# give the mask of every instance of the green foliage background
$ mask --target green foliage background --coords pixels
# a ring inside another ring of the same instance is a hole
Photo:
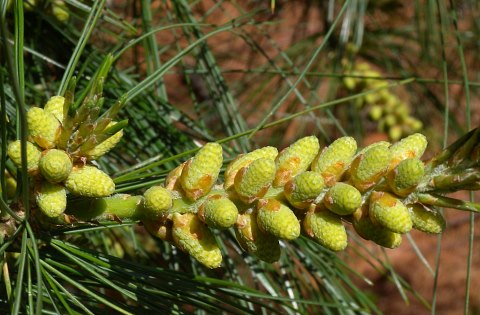
[[[350,135],[365,144],[376,128],[365,112],[355,106],[355,100],[373,91],[350,95],[342,86],[346,63],[369,62],[389,80],[388,88],[410,102],[413,115],[424,122],[424,132],[430,139],[430,152],[438,151],[453,139],[469,130],[479,119],[478,92],[479,4],[475,1],[412,1],[410,5],[397,0],[295,1],[195,1],[177,0],[82,1],[65,0],[68,22],[59,21],[52,13],[53,1],[38,1],[36,6],[24,9],[20,1],[0,1],[1,33],[0,41],[1,175],[7,169],[14,170],[6,159],[6,145],[13,139],[26,140],[25,112],[31,106],[42,106],[50,96],[64,93],[73,75],[78,79],[78,92],[84,89],[109,52],[113,54],[115,62],[104,87],[108,107],[124,94],[128,100],[119,117],[130,121],[121,144],[100,161],[100,166],[114,177],[118,193],[138,193],[155,184],[162,183],[167,173],[194,153],[202,142],[217,141],[223,144],[227,162],[238,154],[266,144],[282,147],[305,135],[316,134],[325,145],[342,135]],[[405,300],[408,292],[425,305],[425,311],[436,312],[436,284],[438,263],[430,268],[419,251],[417,264],[427,264],[433,273],[434,290],[432,296],[422,297],[396,273],[385,254],[380,257],[352,233],[349,252],[335,254],[304,238],[291,243],[282,243],[283,254],[280,262],[270,265],[242,253],[231,232],[217,234],[225,259],[223,269],[207,270],[168,244],[151,238],[136,222],[110,222],[78,224],[45,231],[24,220],[0,248],[1,277],[0,294],[0,312],[16,314],[132,314],[229,313],[334,314],[381,313],[372,297],[357,285],[371,282],[346,262],[353,256],[377,267],[379,272],[391,280]],[[464,310],[469,311],[471,253],[464,267],[466,274]],[[29,212],[28,189],[13,199],[23,201],[26,217]],[[3,194],[0,203],[2,213],[8,212],[12,201]],[[26,172],[17,173],[19,187],[28,187]],[[473,249],[474,215],[470,219],[470,254]]]

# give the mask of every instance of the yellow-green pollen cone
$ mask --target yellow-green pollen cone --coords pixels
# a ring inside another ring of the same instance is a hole
[[[72,194],[87,197],[105,197],[111,195],[115,189],[115,185],[112,179],[107,174],[93,166],[89,165],[83,166],[75,166],[72,170],[65,182],[65,186]]]
[[[256,212],[251,213],[247,213],[239,215],[235,229],[236,238],[243,250],[265,262],[272,263],[279,260],[281,253],[279,242],[277,238],[271,234],[262,232],[258,227],[257,223]]]
[[[414,229],[427,233],[433,234],[437,234],[442,233],[446,226],[446,222],[445,219],[440,212],[434,209],[430,209],[420,204],[412,204],[407,206],[411,217]]]
[[[401,245],[402,239],[401,235],[383,227],[377,225],[372,222],[368,216],[360,215],[356,215],[357,213],[353,217],[353,226],[356,232],[363,238],[367,240],[370,240],[383,247],[393,249],[398,247]]]
[[[201,197],[206,195],[211,189],[217,180],[223,160],[222,153],[222,147],[216,143],[207,143],[204,147],[200,149],[194,157],[187,162],[182,171],[180,178],[181,185],[187,197],[192,200],[196,200]]]
[[[314,160],[311,165],[312,171],[317,172],[321,175],[329,186],[340,180],[346,169],[349,165],[357,149],[357,144],[354,138],[350,137],[341,137],[322,150]]]
[[[303,221],[303,227],[306,234],[324,247],[334,251],[340,251],[346,248],[348,243],[346,230],[339,216],[329,211],[322,209],[323,210],[312,212],[308,212]]]
[[[248,166],[249,164],[258,159],[263,158],[274,160],[278,154],[278,150],[274,147],[267,146],[239,156],[229,163],[224,173],[224,189],[228,189],[233,186],[236,174],[243,168]]]
[[[108,138],[104,141],[100,143],[86,153],[86,157],[90,160],[96,160],[107,153],[117,145],[120,141],[123,136],[123,130],[120,130]],[[106,127],[108,128],[116,124],[116,122],[112,122]]]
[[[63,122],[64,116],[64,110],[65,98],[62,96],[52,96],[47,102],[44,107],[44,111],[49,113],[53,115],[59,122]]]
[[[387,181],[390,187],[394,193],[400,196],[405,197],[412,192],[413,192],[424,176],[424,165],[422,161],[417,158],[407,158],[399,163],[387,176]]]
[[[246,167],[243,168],[235,175],[234,188],[241,200],[247,203],[251,203],[256,200],[264,196],[274,179],[276,171],[275,163],[272,159],[264,158],[259,158],[251,163]]]
[[[54,218],[59,216],[65,211],[67,203],[66,192],[65,188],[61,185],[47,182],[42,182],[37,192],[35,197],[36,203],[42,214],[50,218]]]
[[[425,151],[428,144],[426,137],[422,134],[416,133],[405,138],[394,144],[390,147],[390,151],[392,156],[391,161],[389,168],[390,170],[394,168],[403,160],[410,158],[420,158]]]
[[[298,175],[292,180],[288,182],[284,187],[284,193],[286,198],[290,204],[299,209],[304,209],[308,208],[311,204],[317,197],[321,193],[325,186],[323,178],[320,174],[311,171],[307,171]]]
[[[41,156],[41,150],[36,146],[30,142],[26,141],[27,172],[35,172],[38,168],[39,163]],[[21,140],[17,140],[12,142],[8,145],[7,152],[8,155],[12,161],[17,167],[21,168]]]
[[[183,214],[175,213],[173,216],[173,221],[172,236],[175,243],[179,248],[187,253],[206,267],[211,269],[220,267],[222,260],[222,256],[219,248],[212,233],[208,228],[195,214],[189,213]]]
[[[238,214],[238,210],[236,206],[232,201],[227,198],[220,195],[213,195],[202,204],[198,210],[198,214],[201,220],[209,226],[209,227],[222,230],[229,228],[233,226],[237,220]]]
[[[280,239],[291,240],[298,238],[300,234],[300,224],[297,218],[291,209],[274,199],[268,199],[264,200],[260,200],[258,205],[257,224],[262,231],[270,234]]]
[[[291,145],[280,152],[275,161],[276,163],[277,170],[273,184],[274,187],[279,187],[283,186],[294,177],[302,172],[306,171],[319,151],[319,144],[318,139],[314,136],[308,136],[298,140]]]
[[[389,193],[381,192],[373,192],[370,198],[369,215],[373,223],[384,227],[393,232],[403,234],[409,232],[412,228],[412,221],[407,207],[398,199]]]
[[[55,147],[55,143],[60,135],[61,129],[60,123],[54,115],[41,109],[42,108],[34,107],[27,112],[27,120],[29,135],[30,137],[36,144],[45,149],[47,149]]]
[[[144,196],[144,213],[145,217],[150,218],[154,218],[159,217],[168,213],[168,210],[172,207],[173,203],[172,196],[170,191],[160,186],[154,186],[145,191]]]
[[[347,215],[352,214],[355,210],[361,206],[362,202],[362,196],[360,192],[354,187],[348,184],[339,182],[329,189],[324,198],[324,205],[331,211],[336,214],[341,215]]]
[[[378,145],[369,147],[355,158],[352,163],[349,170],[353,184],[360,192],[364,192],[374,186],[382,177],[386,172],[391,159],[391,153],[387,147]]]
[[[52,183],[58,183],[63,181],[67,178],[71,171],[73,166],[72,162],[69,156],[65,151],[56,149],[51,149],[45,152],[44,152],[39,162],[39,166],[40,172],[44,178],[48,181]]]

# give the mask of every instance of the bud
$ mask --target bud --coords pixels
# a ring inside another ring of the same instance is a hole
[[[66,195],[66,191],[64,187],[60,185],[47,182],[41,182],[40,187],[36,193],[36,203],[39,208],[44,215],[50,218],[54,218],[59,216],[65,211],[67,203]]]
[[[26,144],[27,169],[30,172],[35,172],[38,168],[39,163],[41,156],[41,150],[36,146],[30,142],[27,141]],[[8,155],[12,161],[17,167],[21,167],[21,140],[17,140],[12,142],[8,145],[7,151]]]
[[[327,210],[322,210],[315,212],[308,212],[303,221],[303,227],[307,235],[314,239],[319,244],[333,251],[340,251],[346,248],[347,244],[347,235],[346,230],[339,216]]]
[[[234,186],[235,190],[242,201],[250,203],[264,196],[271,184],[275,176],[276,169],[274,160],[266,158],[259,158],[240,170],[235,177]]]
[[[241,155],[239,156],[229,163],[224,173],[224,189],[228,189],[233,186],[235,177],[238,171],[243,168],[247,166],[254,161],[258,159],[263,158],[274,160],[278,154],[278,150],[274,147],[266,146],[268,147],[261,148],[246,154]]]
[[[257,223],[260,229],[264,232],[269,233],[280,239],[291,240],[296,239],[300,234],[300,225],[297,218],[291,209],[274,199],[268,199],[266,200],[262,200],[258,205]]]
[[[353,215],[353,226],[356,232],[363,238],[367,240],[370,240],[383,247],[394,249],[400,246],[402,239],[401,235],[393,232],[381,226],[376,225],[372,222],[368,216],[362,216]]]
[[[370,197],[369,214],[370,218],[375,224],[380,225],[396,233],[404,234],[410,231],[412,227],[412,221],[408,209],[401,201],[390,194],[383,192],[373,192]]]
[[[366,148],[364,151],[355,158],[350,167],[350,171],[351,179],[355,187],[361,192],[363,192],[369,189],[373,186],[380,180],[387,170],[391,159],[391,154],[387,146],[375,144]]]
[[[39,168],[42,175],[46,180],[52,183],[58,183],[63,181],[67,178],[70,173],[72,169],[72,162],[69,156],[65,151],[61,150],[53,149],[49,149],[41,158],[39,164]]]
[[[351,137],[341,137],[325,148],[321,152],[314,160],[312,163],[312,170],[321,174],[328,186],[331,186],[341,178],[346,169],[349,165],[357,149],[357,145],[355,139]]]
[[[173,224],[172,235],[174,242],[178,247],[178,248],[192,256],[195,259],[206,267],[211,269],[220,267],[222,260],[221,252],[212,233],[208,228],[195,214],[189,213],[183,214],[175,213],[173,216]]]
[[[35,143],[41,147],[46,149],[54,147],[56,141],[59,136],[61,131],[60,122],[56,119],[54,115],[47,112],[40,108],[36,107],[32,107],[27,113],[27,117],[28,129],[30,137]]]
[[[436,234],[442,233],[446,226],[446,222],[444,218],[440,212],[433,209],[430,209],[420,204],[412,204],[407,206],[413,223],[413,228],[420,231],[427,233]]]
[[[180,179],[181,184],[187,197],[192,200],[196,200],[209,192],[217,180],[223,160],[222,153],[222,147],[216,143],[207,143],[204,147],[200,149],[194,157],[187,162],[183,169]]]
[[[325,185],[324,181],[320,174],[311,171],[307,171],[302,173],[298,175],[292,180],[287,183],[284,187],[284,192],[285,196],[290,203],[296,208],[300,209],[304,209],[308,208],[322,191],[324,189]]]
[[[144,196],[144,204],[146,212],[146,217],[150,219],[156,218],[166,214],[173,204],[171,193],[170,191],[160,186],[154,186],[145,191]]]
[[[281,252],[279,243],[277,238],[270,234],[263,232],[258,228],[256,214],[254,213],[247,213],[239,215],[235,231],[236,237],[239,244],[242,248],[244,250],[250,254],[255,256],[261,260],[270,263],[276,262],[280,257]]]
[[[409,136],[392,145],[390,148],[390,150],[392,157],[389,168],[390,170],[394,168],[403,160],[410,158],[420,158],[423,154],[426,148],[428,143],[426,137],[420,133],[416,133]]]
[[[87,197],[105,197],[111,195],[115,189],[115,185],[112,179],[107,174],[93,166],[89,165],[79,166],[74,167],[65,182],[65,186],[72,194]]]
[[[327,208],[334,213],[341,215],[347,215],[352,214],[355,210],[361,206],[362,202],[362,196],[358,190],[354,187],[350,185],[343,183],[339,182],[329,189],[324,198],[324,203]]]
[[[235,204],[227,198],[220,195],[209,196],[209,197],[200,207],[197,214],[202,221],[212,228],[223,230],[229,228],[233,226],[237,220],[238,214],[238,210]]]
[[[405,197],[410,193],[415,190],[416,186],[420,183],[424,175],[424,167],[423,162],[416,158],[407,158],[399,163],[387,176],[387,181],[390,187],[394,193],[400,196]]]
[[[64,118],[64,110],[65,98],[62,96],[52,96],[48,101],[44,107],[44,111],[49,113],[53,115],[58,121],[62,123]]]
[[[300,139],[279,153],[276,159],[276,164],[277,170],[273,186],[276,187],[280,187],[297,175],[307,170],[318,152],[319,148],[319,144],[318,139],[314,136],[308,136]]]

